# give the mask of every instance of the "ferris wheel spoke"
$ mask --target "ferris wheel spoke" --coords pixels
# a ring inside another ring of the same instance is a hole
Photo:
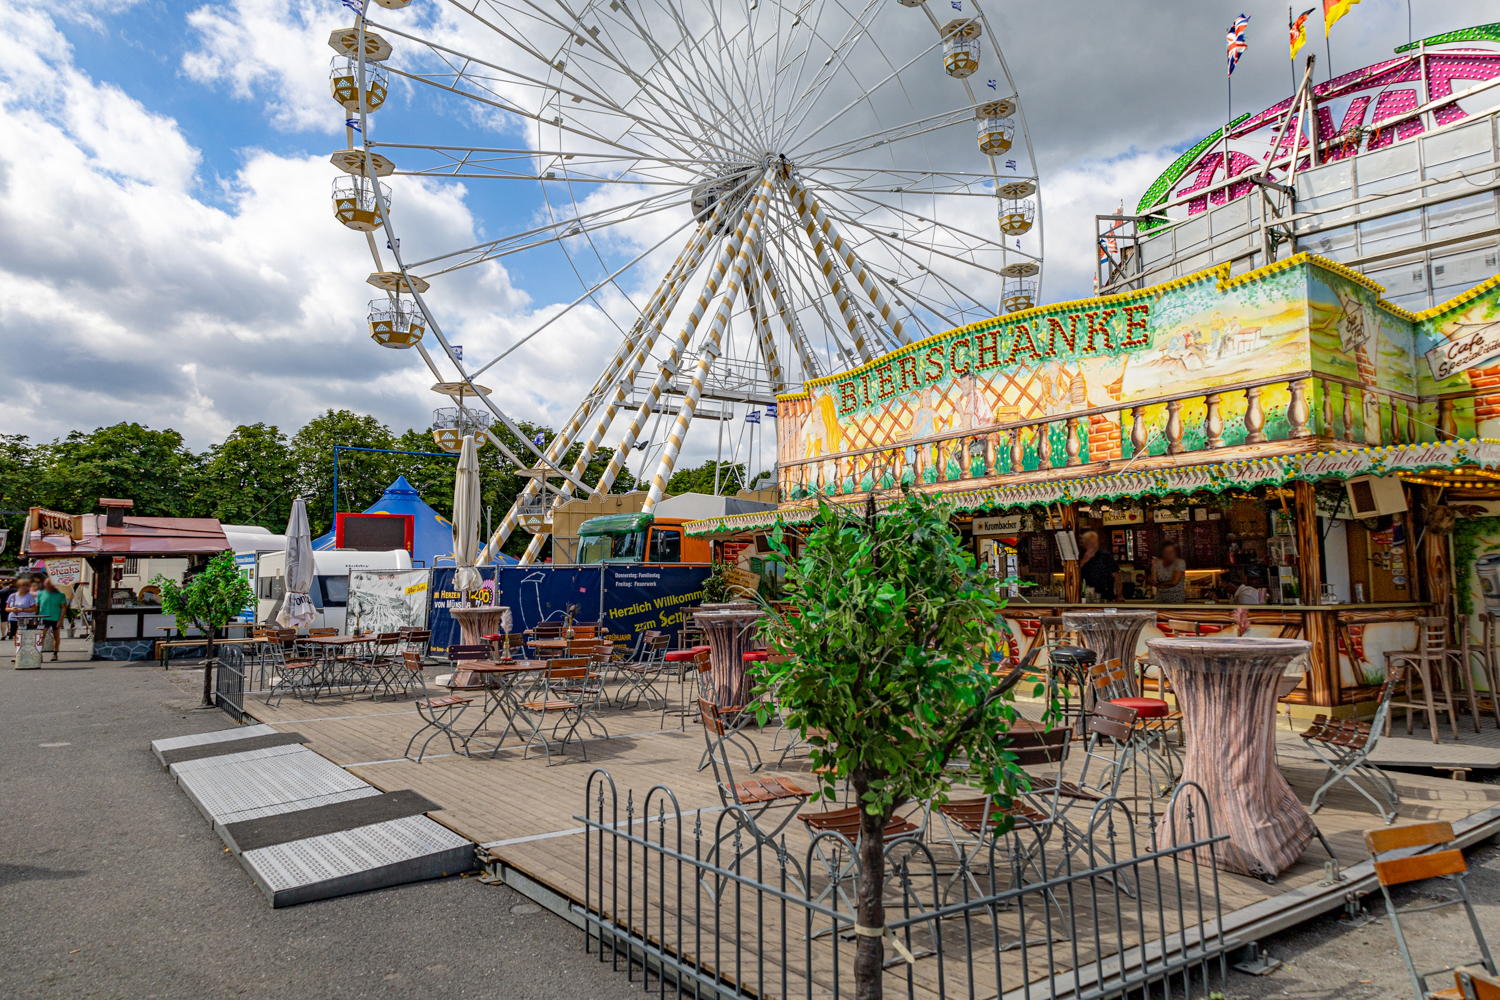
[[[943,222],[937,219],[919,215],[902,207],[893,205],[870,196],[857,189],[843,188],[838,193],[844,197],[865,202],[882,210],[891,212],[898,215],[912,218],[924,224],[964,238],[972,242],[968,246],[969,250],[975,252],[983,250],[998,251],[1002,250],[1039,262],[1041,257],[1013,247],[1006,247],[1000,242],[950,223]],[[872,232],[876,231],[870,223]],[[992,200],[994,195],[987,195]]]
[[[962,121],[973,119],[973,106],[965,105],[958,108],[906,122],[856,139],[815,150],[800,152],[793,151],[787,154],[803,169],[823,166],[842,156],[847,156],[918,137],[950,127]]]
[[[823,70],[828,68],[846,46],[852,48],[857,39],[867,35],[866,26],[859,15],[852,15],[842,37],[836,43],[825,39],[818,29],[824,15],[829,9],[848,13],[848,8],[844,3],[831,1],[818,6],[815,19],[807,28],[807,41],[796,58],[797,70],[791,89],[794,96],[781,120],[776,125],[776,143],[781,146],[784,137],[796,126],[786,124],[802,107],[813,107],[826,89],[838,75],[836,69],[824,74]],[[829,55],[814,72],[812,80],[805,91],[802,87],[802,79],[815,41],[827,48]],[[863,13],[873,18],[882,5],[870,0],[866,3]],[[799,9],[799,15],[806,10],[808,4]]]

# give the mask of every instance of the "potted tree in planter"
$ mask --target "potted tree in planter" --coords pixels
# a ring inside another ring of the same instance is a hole
[[[206,638],[207,654],[204,667],[203,704],[212,707],[212,669],[215,661],[214,640],[228,621],[243,610],[254,598],[252,587],[236,567],[233,552],[224,552],[213,557],[202,572],[181,585],[158,574],[152,582],[161,588],[162,607],[164,612],[176,616],[178,632],[184,631],[184,623],[199,629]]]

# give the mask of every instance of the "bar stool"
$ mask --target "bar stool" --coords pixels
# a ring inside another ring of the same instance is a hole
[[[1387,651],[1385,655],[1388,674],[1398,664],[1408,668],[1404,681],[1403,699],[1390,701],[1390,709],[1405,708],[1408,734],[1413,733],[1412,710],[1426,711],[1433,743],[1439,743],[1437,711],[1447,711],[1455,740],[1459,739],[1457,720],[1458,711],[1453,698],[1453,677],[1448,669],[1455,658],[1462,665],[1463,659],[1459,651],[1450,649],[1448,620],[1441,616],[1425,616],[1416,619],[1418,630],[1418,647],[1412,650]],[[1468,686],[1474,723],[1478,732],[1478,711],[1471,680]],[[1421,688],[1422,702],[1412,700],[1412,674],[1417,675]],[[1390,717],[1388,713],[1385,726],[1389,735]]]
[[[1478,615],[1481,623],[1480,635],[1481,639],[1480,648],[1470,650],[1470,657],[1477,660],[1489,694],[1492,714],[1496,717],[1497,726],[1500,726],[1500,650],[1496,650],[1500,637],[1497,633],[1497,617],[1494,613],[1486,611]]]

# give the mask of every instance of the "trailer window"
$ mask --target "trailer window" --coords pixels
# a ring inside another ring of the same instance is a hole
[[[650,549],[649,562],[656,563],[676,563],[681,561],[681,535],[679,531],[675,530],[653,529],[650,538]]]
[[[321,598],[320,607],[342,607],[347,605],[349,581],[348,576],[335,576],[330,575],[317,577],[317,589],[321,591]]]

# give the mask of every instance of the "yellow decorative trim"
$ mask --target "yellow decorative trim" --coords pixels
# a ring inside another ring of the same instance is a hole
[[[1490,278],[1444,303],[1435,306],[1420,313],[1408,314],[1414,322],[1422,322],[1441,317],[1480,296],[1500,284],[1500,274],[1496,274]]]

